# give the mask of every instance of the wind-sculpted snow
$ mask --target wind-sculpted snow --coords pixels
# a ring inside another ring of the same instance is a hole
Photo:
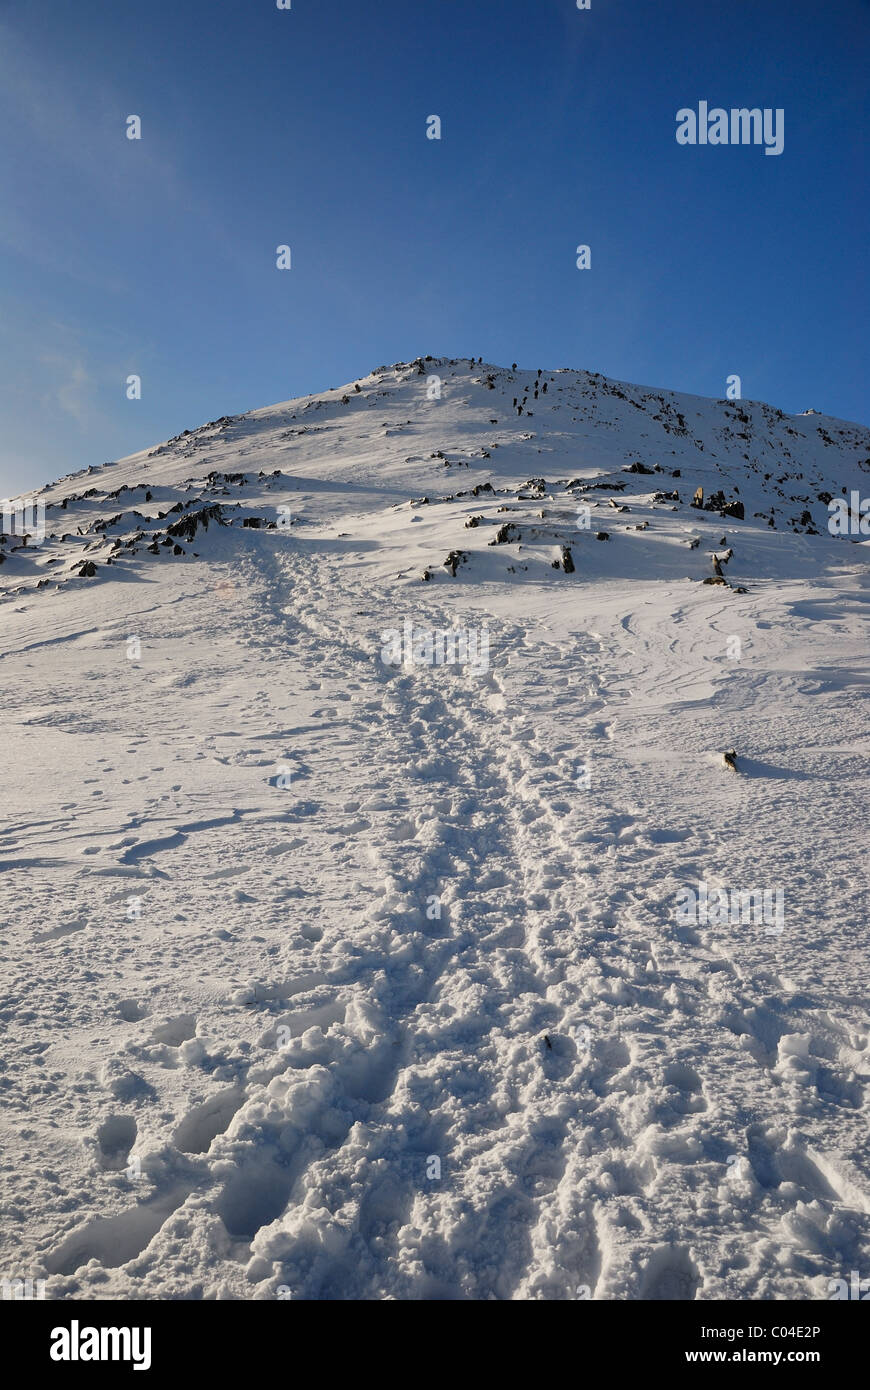
[[[8,759],[0,861],[4,871],[3,1274],[43,1280],[52,1299],[615,1299],[828,1298],[836,1280],[870,1276],[866,894],[868,544],[860,525],[870,469],[870,433],[817,413],[790,417],[754,401],[713,402],[571,372],[508,371],[477,362],[417,359],[315,397],[204,425],[155,449],[44,488],[45,539],[7,536],[0,580]],[[856,524],[839,535],[828,526],[833,498],[847,498]]]

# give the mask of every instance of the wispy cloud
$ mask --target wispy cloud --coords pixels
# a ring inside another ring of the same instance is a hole
[[[62,377],[54,389],[54,400],[61,410],[68,414],[83,428],[92,427],[100,413],[95,408],[93,393],[95,384],[89,371],[81,360],[63,364],[57,358],[43,357],[42,362],[59,365]]]

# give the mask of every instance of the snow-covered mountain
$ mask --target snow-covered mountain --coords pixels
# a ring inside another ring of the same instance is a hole
[[[321,394],[209,423],[151,450],[62,479],[37,494],[46,536],[31,522],[6,533],[0,569],[7,763],[3,834],[3,1278],[44,1280],[48,1298],[609,1299],[824,1298],[855,1269],[870,1278],[869,1027],[866,1006],[868,539],[860,520],[870,485],[870,430],[811,411],[792,417],[759,402],[709,400],[574,372],[506,369],[468,360],[421,358]],[[835,498],[847,525],[828,530]]]

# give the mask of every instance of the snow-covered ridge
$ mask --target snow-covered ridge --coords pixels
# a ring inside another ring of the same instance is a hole
[[[274,527],[289,520],[307,479],[317,478],[319,491],[352,483],[360,510],[380,509],[388,495],[422,495],[436,501],[472,490],[457,481],[465,476],[505,497],[518,495],[527,480],[537,480],[534,490],[576,501],[583,491],[610,481],[624,493],[624,505],[650,505],[656,493],[672,493],[680,515],[701,487],[707,508],[720,494],[745,521],[810,534],[826,531],[829,499],[867,489],[870,472],[870,430],[821,415],[790,417],[760,402],[704,399],[629,385],[586,372],[503,369],[474,360],[427,358],[382,368],[344,387],[233,417],[222,417],[146,451],[65,478],[40,490],[49,545],[7,548],[12,563],[1,575],[7,593],[73,575],[93,579],[103,564],[128,564],[140,553],[184,555],[175,515],[195,512],[203,502],[225,497],[226,522]],[[577,527],[536,527],[537,540],[550,540],[557,558]],[[309,507],[310,518],[336,512],[335,496],[329,504]],[[433,555],[424,568],[445,558]]]

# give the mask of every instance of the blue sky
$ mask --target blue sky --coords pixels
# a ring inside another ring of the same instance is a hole
[[[136,450],[209,420],[339,384],[380,365],[429,353],[545,367],[581,367],[641,383],[723,397],[728,374],[740,374],[744,396],[796,411],[811,407],[867,423],[866,77],[870,12],[869,0],[734,0],[722,5],[685,0],[594,0],[585,12],[573,0],[293,1],[289,12],[269,0],[79,0],[72,6],[1,0],[0,31],[0,487],[6,494]],[[784,151],[771,157],[759,146],[678,146],[677,109],[713,105],[784,108]],[[592,269],[577,270],[575,247],[591,246]],[[130,114],[142,117],[142,141],[125,138]],[[275,268],[280,243],[292,247],[292,270]],[[126,377],[142,379],[142,400],[126,400]],[[442,140],[426,139],[426,118],[442,119]]]

